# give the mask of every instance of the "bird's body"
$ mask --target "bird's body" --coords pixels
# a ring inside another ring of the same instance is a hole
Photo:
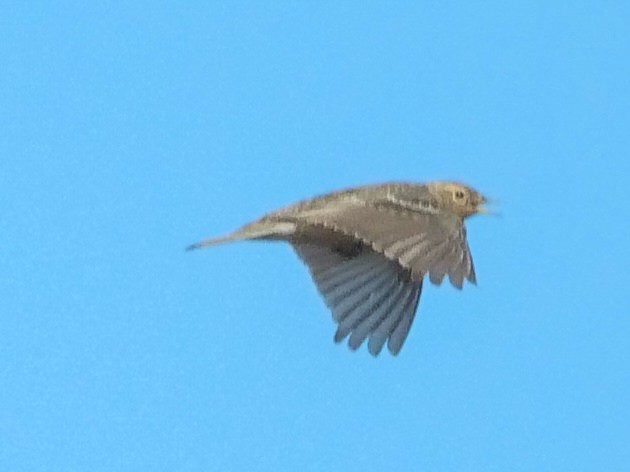
[[[476,279],[463,221],[465,217],[481,212],[485,198],[470,187],[451,182],[434,182],[429,184],[395,183],[365,186],[332,193],[300,202],[270,213],[232,233],[192,245],[190,249],[239,240],[277,240],[289,242],[309,268],[312,278],[338,324],[335,340],[339,342],[350,334],[349,346],[356,350],[367,338],[369,352],[377,356],[387,341],[391,354],[398,354],[406,338],[414,318],[425,275],[436,285],[447,275],[456,288],[462,288],[464,278],[475,284]]]

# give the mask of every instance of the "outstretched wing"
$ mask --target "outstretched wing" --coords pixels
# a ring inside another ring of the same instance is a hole
[[[308,265],[312,278],[338,324],[335,341],[340,342],[350,335],[348,345],[355,351],[369,337],[368,348],[370,353],[375,356],[379,354],[387,341],[391,353],[395,355],[399,353],[408,334],[415,316],[423,282],[413,282],[397,263],[368,248],[364,248],[350,257],[326,247],[310,244],[292,244],[300,258]]]
[[[327,207],[307,210],[294,215],[291,219],[303,228],[298,240],[306,242],[316,242],[320,240],[323,232],[341,235],[361,241],[378,253],[410,272],[411,280],[419,283],[427,273],[432,283],[439,284],[446,274],[454,286],[462,288],[464,277],[474,284],[476,280],[472,259],[466,240],[466,234],[462,219],[454,215],[422,207],[416,202],[410,202],[402,207],[399,200],[396,207],[378,202],[371,203],[350,200]]]

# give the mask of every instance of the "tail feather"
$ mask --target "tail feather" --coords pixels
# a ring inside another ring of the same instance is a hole
[[[187,251],[234,241],[270,238],[274,236],[292,235],[295,230],[295,224],[290,222],[255,222],[245,226],[237,231],[221,236],[204,240],[185,247]]]

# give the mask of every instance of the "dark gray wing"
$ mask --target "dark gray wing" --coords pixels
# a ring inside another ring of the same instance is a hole
[[[464,277],[474,283],[475,277],[472,259],[466,240],[466,232],[461,218],[444,212],[431,211],[421,208],[414,210],[411,204],[402,209],[387,205],[350,200],[326,207],[306,210],[295,215],[293,220],[302,227],[301,242],[317,242],[324,230],[333,233],[342,234],[362,242],[410,272],[412,281],[420,282],[425,275],[429,274],[431,282],[439,285],[446,274],[455,287],[462,288]]]
[[[294,243],[293,245],[298,255],[307,265],[318,290],[331,310],[338,327],[335,337],[335,342],[340,342],[350,334],[349,347],[355,351],[369,337],[368,348],[370,353],[375,356],[379,354],[387,340],[390,352],[395,355],[399,353],[411,327],[416,311],[422,284],[411,281],[404,271],[397,263],[370,249],[366,248],[349,257],[328,248],[312,244]]]

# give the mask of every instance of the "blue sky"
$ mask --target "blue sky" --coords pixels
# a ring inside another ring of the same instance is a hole
[[[440,471],[623,470],[630,461],[630,342],[628,180],[630,173],[630,4],[622,2],[459,2],[187,2],[99,2],[6,2],[0,22],[0,309],[0,469],[13,471],[212,470],[407,470]],[[465,181],[496,200],[501,216],[469,219],[468,234],[478,276],[478,287],[426,286],[409,340],[398,357],[355,352],[332,342],[334,323],[301,264],[286,244],[241,243],[188,254],[185,245],[230,230],[284,204],[339,188],[389,180],[422,181],[447,178]]]

